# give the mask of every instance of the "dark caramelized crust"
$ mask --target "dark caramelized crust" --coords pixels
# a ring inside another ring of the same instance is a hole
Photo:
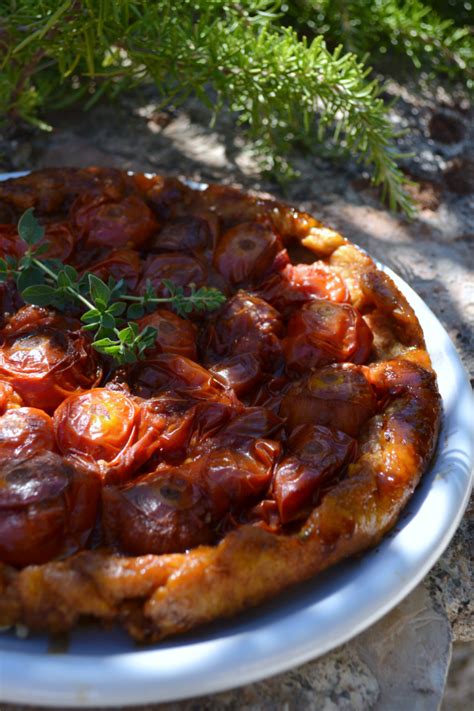
[[[228,284],[230,299],[216,316],[180,328],[178,318],[163,312],[160,318],[166,328],[148,360],[106,385],[93,383],[60,403],[54,416],[57,442],[47,446],[59,454],[35,454],[30,465],[45,457],[76,482],[88,475],[104,481],[101,532],[97,543],[66,557],[34,561],[25,567],[0,564],[0,626],[22,623],[35,630],[58,631],[71,629],[84,617],[121,624],[138,640],[155,641],[255,605],[343,559],[376,544],[394,524],[429,464],[436,444],[441,412],[440,398],[419,322],[404,296],[370,258],[338,234],[290,207],[217,186],[199,194],[164,178],[120,178],[112,172],[107,174],[107,201],[117,201],[137,190],[155,216],[147,216],[147,230],[155,220],[166,225],[141,256],[154,279],[169,278],[170,263],[178,259],[178,241],[186,245],[183,266],[208,272],[208,283]],[[76,170],[58,208],[51,206],[42,176],[1,188],[0,197],[15,210],[31,204],[64,211],[76,186],[89,179],[97,196],[98,173]],[[121,423],[101,424],[106,442],[98,447],[81,410],[93,397],[108,405]],[[2,415],[19,411],[22,405],[10,369],[3,385]],[[291,266],[280,254],[301,244],[314,258],[315,267]],[[45,493],[41,506],[65,505],[60,493]],[[42,320],[38,327],[47,337],[57,325]],[[12,512],[17,501],[4,496],[3,509]],[[191,360],[197,348],[206,368]],[[5,343],[14,342],[7,325]],[[220,247],[212,249],[217,234],[221,235]],[[94,261],[106,263],[102,253]]]

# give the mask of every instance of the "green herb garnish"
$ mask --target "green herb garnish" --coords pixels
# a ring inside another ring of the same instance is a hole
[[[27,246],[25,254],[20,258],[9,256],[0,259],[0,283],[12,277],[25,303],[41,306],[50,306],[65,312],[73,303],[80,304],[83,311],[81,318],[84,331],[90,331],[93,336],[93,347],[100,353],[111,357],[119,364],[131,363],[143,358],[145,350],[154,344],[157,330],[147,325],[141,332],[135,320],[152,311],[159,305],[167,304],[180,316],[185,317],[194,310],[211,311],[217,309],[226,300],[224,294],[216,288],[204,287],[196,289],[194,285],[184,288],[169,280],[162,280],[170,296],[159,297],[148,281],[144,296],[128,294],[124,281],[109,278],[108,284],[91,272],[80,276],[75,268],[56,259],[40,259],[48,251],[48,245],[44,241],[45,230],[36,219],[32,207],[23,214],[18,223],[18,235]]]

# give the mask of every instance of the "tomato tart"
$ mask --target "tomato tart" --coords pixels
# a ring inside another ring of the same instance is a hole
[[[0,286],[0,624],[54,633],[69,630],[85,619],[123,626],[136,640],[152,642],[251,607],[375,544],[392,528],[430,462],[436,444],[441,412],[439,394],[420,325],[405,297],[364,252],[308,214],[279,202],[218,185],[196,190],[176,179],[99,168],[42,170],[0,184],[0,256],[7,265],[26,254],[17,226],[22,213],[32,208],[42,228],[41,257],[71,265],[79,275],[93,274],[106,283],[120,282],[137,299],[153,292],[164,304],[136,316],[136,329],[152,328],[153,337],[134,362],[119,363],[96,349],[79,311],[25,303],[16,281],[6,278]],[[204,287],[218,289],[224,296],[218,309],[177,312],[169,295],[176,289],[182,296]]]

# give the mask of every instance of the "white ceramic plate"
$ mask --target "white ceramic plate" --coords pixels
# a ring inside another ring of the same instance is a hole
[[[444,419],[434,464],[426,474],[394,530],[377,548],[356,559],[345,562],[269,603],[230,620],[213,624],[192,634],[150,647],[136,647],[122,631],[103,631],[96,627],[85,628],[73,633],[67,653],[51,653],[45,636],[32,636],[22,641],[10,632],[0,635],[0,701],[56,706],[124,705],[175,700],[216,692],[249,683],[295,667],[336,647],[374,623],[404,598],[423,578],[446,548],[460,521],[468,501],[472,484],[471,471],[474,458],[474,410],[470,384],[458,355],[443,327],[422,300],[397,275],[385,268],[414,308],[421,323],[438,378],[444,409]]]

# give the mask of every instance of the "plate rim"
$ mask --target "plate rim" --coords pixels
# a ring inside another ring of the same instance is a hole
[[[285,611],[285,602],[277,601],[277,620],[264,623],[266,611],[272,602],[258,606],[255,614],[261,626],[239,629],[239,617],[235,621],[237,631],[233,634],[234,620],[217,623],[232,633],[222,637],[200,640],[182,644],[179,637],[148,649],[95,655],[71,653],[54,655],[34,652],[3,650],[0,636],[0,701],[59,707],[66,705],[76,707],[126,705],[180,700],[231,689],[281,673],[318,657],[346,642],[379,620],[413,590],[433,566],[449,544],[462,518],[468,503],[473,481],[474,445],[474,426],[466,422],[465,415],[471,413],[471,421],[474,425],[474,402],[467,373],[445,329],[431,310],[409,285],[389,268],[376,261],[377,266],[385,271],[409,300],[422,324],[429,350],[440,345],[428,342],[427,329],[433,328],[442,347],[441,352],[456,374],[458,393],[448,409],[443,396],[444,414],[437,453],[419,488],[404,510],[409,510],[414,499],[421,499],[420,509],[397,524],[395,533],[389,533],[376,548],[363,553],[359,567],[382,568],[386,563],[380,560],[417,518],[433,491],[439,491],[442,500],[444,483],[448,488],[450,503],[449,516],[444,511],[443,528],[437,531],[437,543],[423,554],[421,564],[407,577],[400,572],[396,592],[377,601],[369,601],[371,610],[352,617],[352,625],[335,625],[332,634],[315,644],[309,629],[292,636],[288,623],[300,620],[306,609],[309,622],[318,621],[318,607],[323,610],[329,599],[325,596],[303,609]],[[465,455],[463,460],[451,462],[451,482],[443,471],[436,473],[447,447],[453,441],[461,448],[458,453]],[[330,571],[329,576],[344,577],[346,569],[350,588],[354,559],[349,559]],[[276,628],[289,634],[284,638],[265,642],[262,637]],[[0,180],[28,174],[24,172],[0,174]],[[455,473],[462,479],[460,490],[452,483]],[[342,591],[336,586],[328,598],[337,597]],[[263,658],[254,649],[256,641],[260,642]],[[250,651],[245,659],[239,659],[237,652]],[[448,433],[450,423],[462,430]],[[317,591],[320,574],[311,581]],[[34,685],[27,690],[27,677]],[[292,654],[285,654],[291,644],[293,648]],[[205,185],[191,181],[195,187]],[[369,582],[361,576],[364,586]],[[279,616],[278,606],[284,608]],[[55,679],[54,689],[50,679]]]

